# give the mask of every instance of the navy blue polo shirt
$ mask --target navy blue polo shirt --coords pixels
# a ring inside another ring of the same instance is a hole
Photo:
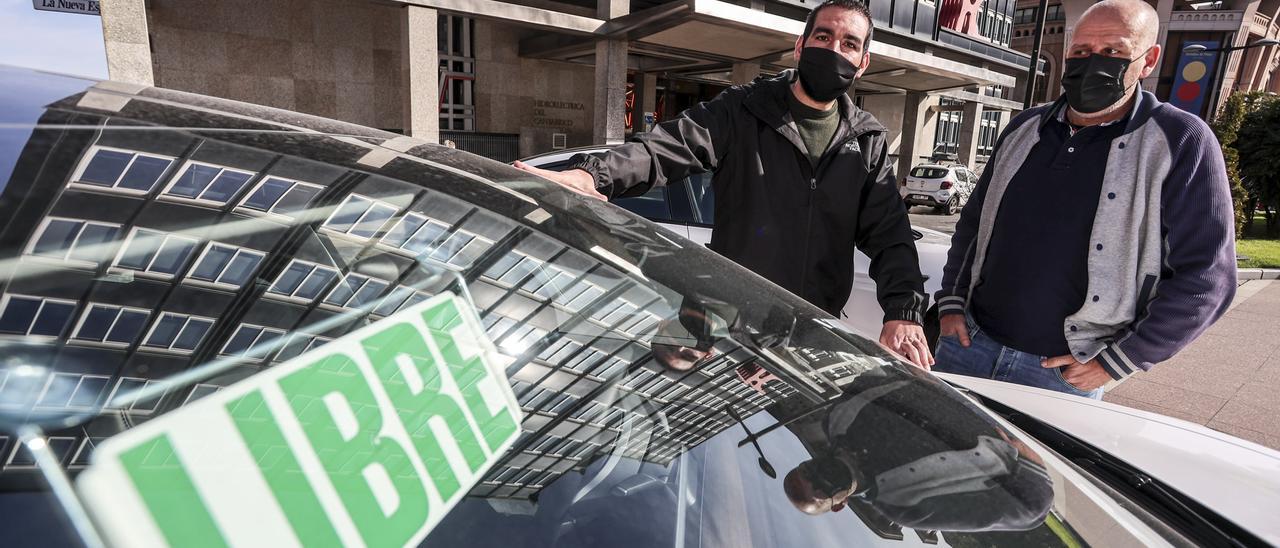
[[[1040,129],[1040,138],[1008,185],[997,212],[979,283],[974,289],[969,306],[975,322],[992,339],[1015,350],[1048,357],[1071,354],[1064,335],[1064,319],[1082,308],[1088,287],[1088,258],[1090,250],[1101,244],[1090,241],[1112,140],[1123,134],[1128,118],[1104,125],[1084,127],[1075,131],[1065,118],[1065,107],[1049,115]]]

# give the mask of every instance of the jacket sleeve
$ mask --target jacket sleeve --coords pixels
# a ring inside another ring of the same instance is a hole
[[[1163,267],[1156,293],[1128,330],[1099,354],[1097,359],[1112,377],[1118,379],[1168,359],[1193,341],[1225,312],[1235,293],[1237,280],[1234,231],[1234,208],[1220,147],[1207,126],[1196,119],[1181,136],[1170,139],[1173,165],[1164,183],[1161,199],[1161,225],[1165,233]]]
[[[888,160],[887,145],[882,137],[875,143],[869,179],[863,187],[862,205],[858,215],[856,246],[870,258],[869,274],[876,284],[877,298],[884,312],[884,321],[903,320],[922,324],[927,301],[917,252],[906,208],[897,190],[893,167]]]
[[[658,124],[652,131],[641,133],[631,141],[602,153],[575,155],[569,169],[582,169],[592,174],[596,182],[596,189],[609,198],[644,195],[653,185],[663,186],[670,181],[679,181],[689,175],[714,171],[729,148],[745,89],[739,86],[725,91],[710,101],[701,103],[687,110],[675,118]]]

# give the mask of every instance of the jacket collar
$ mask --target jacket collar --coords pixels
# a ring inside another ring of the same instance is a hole
[[[1142,126],[1151,116],[1152,112],[1162,104],[1153,93],[1143,89],[1139,89],[1134,104],[1124,118],[1120,119],[1115,123],[1125,123],[1124,133],[1127,134]],[[1066,122],[1067,106],[1065,93],[1051,104],[1041,115],[1039,128],[1042,132],[1050,121],[1060,120]]]
[[[773,77],[762,77],[751,83],[751,89],[744,102],[747,108],[751,113],[781,134],[800,150],[806,150],[800,137],[789,108],[786,94],[791,93],[790,87],[798,77],[798,71],[790,68]],[[870,114],[856,107],[846,93],[837,99],[840,112],[840,124],[830,144],[835,145],[849,138],[855,138],[869,132],[884,132],[888,130]]]

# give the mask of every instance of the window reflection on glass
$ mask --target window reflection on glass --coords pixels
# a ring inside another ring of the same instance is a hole
[[[97,148],[74,181],[79,183],[98,187],[116,189],[131,193],[149,193],[172,163],[172,158],[137,153],[129,151]]]
[[[181,352],[190,352],[194,350],[213,325],[214,319],[166,312],[157,321],[151,332],[144,341],[145,346]]]
[[[120,225],[72,219],[49,217],[44,221],[27,253],[32,255],[51,259],[77,261],[96,264],[101,262],[108,254],[112,244],[120,233]]]
[[[209,245],[203,256],[198,260],[189,277],[193,279],[236,287],[240,287],[250,280],[259,265],[265,257],[264,253],[217,243]]]
[[[84,314],[73,337],[79,340],[130,345],[136,341],[150,315],[149,310],[100,304],[92,304]]]
[[[252,173],[201,163],[189,162],[183,170],[173,181],[164,194],[221,204],[225,204],[237,196],[252,177]]]
[[[321,186],[269,176],[268,175],[245,199],[239,206],[258,211],[293,217],[309,206],[311,201],[319,194]]]
[[[9,294],[4,296],[3,308],[0,312],[0,333],[49,337],[60,337],[65,331],[76,308],[75,301]]]
[[[198,240],[191,238],[143,228],[136,228],[131,234],[116,261],[116,266],[167,276],[172,276],[181,270],[193,253]]]
[[[292,297],[309,301],[319,296],[337,277],[338,273],[336,269],[297,259],[293,259],[285,270],[281,272],[268,291],[268,293]]]

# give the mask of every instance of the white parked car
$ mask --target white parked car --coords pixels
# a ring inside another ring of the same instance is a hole
[[[977,183],[979,176],[961,164],[922,164],[915,166],[902,180],[899,191],[907,205],[922,205],[934,207],[936,213],[952,215],[956,214],[964,207]]]
[[[693,175],[676,184],[654,188],[644,195],[637,197],[614,199],[613,203],[650,220],[694,242],[706,245],[711,239],[714,210],[714,196],[710,174]],[[868,273],[870,259],[859,251],[855,257],[855,277],[850,297],[844,308],[840,319],[859,333],[872,338],[877,337],[882,326],[883,312],[876,298],[875,284]],[[927,294],[931,296],[939,289],[951,239],[949,235],[928,228],[913,227]],[[565,169],[575,154],[606,151],[608,147],[596,146],[547,153],[522,160],[531,166],[555,170]],[[927,325],[933,341],[932,325]]]
[[[1280,453],[1181,421],[1033,388],[921,372],[800,299],[674,232],[705,226],[655,224],[497,162],[420,140],[312,116],[175,91],[92,81],[0,66],[0,272],[0,545],[6,546],[395,546],[632,547],[907,546],[1248,546],[1280,544]],[[690,182],[632,207],[678,208],[710,199]]]

